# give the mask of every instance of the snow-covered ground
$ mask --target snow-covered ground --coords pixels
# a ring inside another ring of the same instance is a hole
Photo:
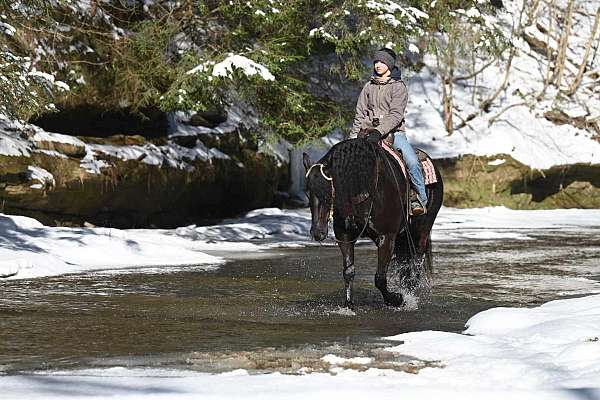
[[[600,399],[600,295],[580,298],[553,301],[532,309],[516,308],[496,308],[483,311],[469,319],[462,334],[434,331],[412,332],[387,338],[400,343],[386,350],[412,359],[405,362],[418,368],[416,373],[370,367],[370,359],[365,357],[345,359],[332,355],[324,356],[322,360],[330,365],[328,373],[304,373],[301,369],[298,375],[271,374],[253,375],[242,369],[215,375],[180,370],[116,368],[45,372],[26,375],[0,377],[3,399],[102,398],[124,398],[181,399],[188,398],[217,399],[243,398],[252,399],[331,399],[335,398],[362,399],[375,395],[379,398],[421,399],[425,398],[466,399]]]
[[[29,374],[0,376],[3,399],[105,398],[208,399],[242,398],[259,399],[303,398],[328,399],[334,398],[357,399],[376,394],[378,398],[415,398],[442,397],[450,399],[600,399],[600,294],[586,297],[553,301],[534,308],[494,308],[478,313],[468,320],[463,333],[429,331],[405,333],[387,338],[393,342],[385,350],[396,356],[398,369],[385,369],[368,357],[343,358],[333,354],[322,357],[328,372],[309,373],[308,369],[298,369],[296,376],[277,373],[255,374],[245,370],[236,370],[221,374],[211,374],[179,369],[135,368],[107,368],[37,372]],[[224,221],[221,225],[201,227],[191,226],[170,230],[122,230],[102,228],[63,228],[47,227],[30,218],[0,215],[0,271],[16,273],[14,279],[107,268],[146,266],[192,265],[196,268],[217,268],[227,257],[282,246],[308,245],[309,210],[281,210],[272,208],[252,211],[242,218]],[[535,233],[594,231],[600,230],[600,210],[519,211],[497,207],[477,209],[442,209],[434,231],[434,240],[535,240]],[[211,251],[223,255],[225,259],[212,256]]]
[[[32,218],[0,214],[0,275],[14,279],[22,279],[102,269],[159,266],[203,265],[213,268],[228,258],[276,247],[295,247],[316,244],[309,239],[310,213],[308,209],[288,210],[268,208],[251,211],[240,219],[225,220],[222,224],[210,226],[188,226],[172,230],[152,229],[132,229],[47,227]],[[600,210],[568,210],[526,211],[512,210],[502,207],[475,209],[459,209],[443,208],[434,227],[433,240],[469,240],[496,239],[529,240],[528,233],[539,230],[575,230],[600,228]],[[331,239],[324,244],[335,245]]]

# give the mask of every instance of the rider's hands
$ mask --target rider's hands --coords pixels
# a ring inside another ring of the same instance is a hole
[[[367,135],[366,138],[369,142],[376,144],[380,141],[382,140],[382,136],[380,132],[376,129],[372,129]]]

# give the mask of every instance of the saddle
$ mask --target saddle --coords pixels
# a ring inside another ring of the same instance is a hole
[[[427,153],[420,149],[414,149],[420,162],[425,184],[425,186],[437,183],[438,179],[431,159]],[[395,149],[383,140],[381,143],[383,148],[397,163],[400,169],[407,180],[410,181],[407,171],[407,168],[400,152]]]

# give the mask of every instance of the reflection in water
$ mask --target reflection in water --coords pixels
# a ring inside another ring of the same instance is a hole
[[[211,271],[190,268],[141,270],[127,274],[117,274],[111,271],[24,281],[0,281],[0,371],[97,366],[170,366],[215,372],[243,368],[255,371],[305,372],[326,370],[328,364],[320,358],[329,353],[347,357],[371,357],[373,366],[410,370],[424,366],[417,361],[401,363],[397,356],[381,349],[387,345],[382,337],[408,331],[425,330],[461,331],[467,319],[479,311],[496,306],[528,306],[565,296],[600,292],[600,286],[593,278],[600,276],[600,240],[592,230],[574,237],[560,234],[529,235],[533,240],[521,241],[505,240],[500,241],[476,240],[435,243],[434,281],[431,298],[421,300],[417,310],[399,310],[386,307],[374,286],[375,254],[373,245],[357,249],[356,314],[348,313],[343,309],[343,284],[339,251],[331,246],[282,251],[269,258],[238,260]]]

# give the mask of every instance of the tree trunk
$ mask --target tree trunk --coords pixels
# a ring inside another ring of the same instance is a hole
[[[507,63],[506,69],[503,81],[493,95],[481,102],[479,108],[484,111],[488,113],[490,107],[493,102],[502,92],[506,87],[509,77],[513,59],[516,51],[515,45],[512,45]],[[516,25],[513,22],[513,26],[511,34],[511,41],[516,37],[521,35],[522,27],[522,18],[526,8],[527,2],[524,0]]]
[[[580,84],[584,74],[587,65],[587,61],[589,57],[591,50],[592,44],[596,36],[600,22],[600,6],[596,12],[594,23],[591,34],[588,41],[586,45],[584,56],[582,60],[576,77],[571,86],[567,92],[568,95],[572,95],[576,91]]]
[[[572,22],[572,17],[575,0],[569,0],[568,6],[565,12],[565,20],[566,26],[562,33],[559,45],[559,50],[556,63],[553,82],[554,82],[557,88],[560,88],[562,80],[564,73],[564,69],[566,54],[568,47],[569,40]]]
[[[556,6],[556,0],[552,0],[549,7],[548,15],[549,13],[547,35],[546,56],[548,64],[547,65],[546,75],[545,75],[543,88],[537,96],[537,101],[541,100],[544,96],[549,85],[550,85],[552,77],[552,70],[551,65],[552,55],[553,51],[550,45],[552,38],[552,30],[555,12]]]
[[[452,70],[450,72],[450,76],[445,76],[443,79],[443,101],[444,121],[444,125],[449,136],[453,133],[453,95]]]

